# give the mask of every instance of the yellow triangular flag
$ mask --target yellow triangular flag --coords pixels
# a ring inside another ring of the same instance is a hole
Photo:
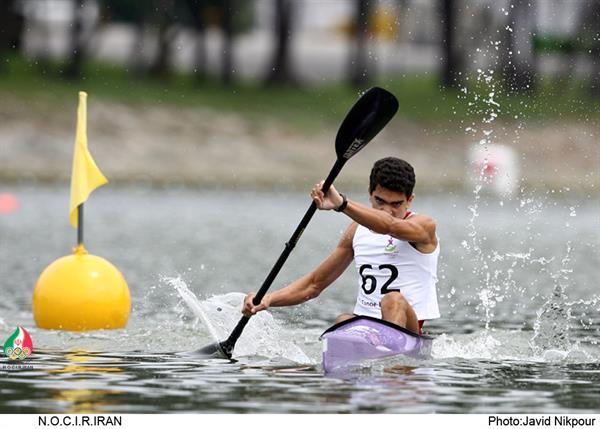
[[[77,207],[84,202],[85,202],[93,190],[109,182],[96,165],[87,147],[87,92],[79,91],[79,102],[77,116],[77,128],[71,180],[70,223],[76,229],[78,225]]]

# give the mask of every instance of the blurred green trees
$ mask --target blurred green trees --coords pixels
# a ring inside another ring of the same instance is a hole
[[[576,31],[566,34],[542,33],[536,27],[536,16],[540,0],[509,0],[507,9],[500,13],[487,2],[476,0],[437,0],[429,4],[407,0],[384,3],[374,0],[346,0],[350,18],[344,33],[347,39],[348,60],[343,81],[351,87],[364,88],[380,74],[374,50],[382,34],[400,34],[391,42],[418,45],[400,21],[383,13],[382,9],[394,4],[405,23],[425,5],[434,11],[427,19],[437,33],[430,35],[433,44],[437,42],[440,83],[443,89],[459,88],[467,84],[467,76],[473,72],[475,51],[488,49],[487,57],[497,56],[487,67],[497,71],[496,79],[502,79],[508,92],[533,94],[538,88],[540,58],[550,55],[559,59],[560,66],[554,77],[562,82],[575,79],[575,64],[584,60],[591,64],[587,79],[591,95],[600,96],[600,1],[586,0],[576,3],[573,25]],[[65,58],[53,67],[44,53],[35,58],[38,68],[47,76],[58,75],[74,80],[83,78],[85,65],[93,54],[90,50],[93,38],[109,24],[122,23],[134,29],[135,40],[130,49],[127,68],[135,76],[167,81],[174,75],[173,60],[178,48],[176,41],[182,30],[192,34],[194,80],[199,84],[217,79],[225,86],[238,85],[239,68],[234,53],[236,37],[254,29],[256,4],[252,1],[233,0],[63,0],[63,4],[72,4],[73,14],[68,26],[68,47]],[[262,78],[265,83],[280,86],[294,86],[302,81],[291,61],[298,54],[294,50],[294,41],[298,33],[297,25],[303,4],[292,0],[272,0],[261,4],[263,9],[270,9],[266,15],[271,22],[271,49]],[[28,13],[43,3],[24,0],[1,0],[0,5],[0,58],[22,52],[22,37],[32,26],[41,25],[39,19],[28,21]],[[220,33],[217,69],[208,67],[207,34],[209,30]],[[96,8],[98,17],[90,19],[89,10]],[[483,44],[496,40],[493,46]],[[0,60],[0,73],[5,64]]]

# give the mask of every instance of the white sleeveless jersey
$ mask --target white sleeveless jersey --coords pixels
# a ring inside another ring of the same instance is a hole
[[[414,248],[409,242],[400,240],[387,235],[376,234],[363,226],[358,224],[353,240],[354,258],[359,276],[358,296],[354,310],[354,314],[382,318],[380,303],[386,292],[393,290],[399,290],[416,312],[418,320],[428,320],[440,317],[436,291],[437,275],[437,267],[439,252],[439,242],[434,252],[426,255]]]

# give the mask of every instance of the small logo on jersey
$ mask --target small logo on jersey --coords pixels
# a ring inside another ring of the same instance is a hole
[[[393,244],[394,240],[391,236],[388,240],[388,244],[387,245],[384,249],[384,253],[388,254],[393,253],[396,249],[397,245]]]

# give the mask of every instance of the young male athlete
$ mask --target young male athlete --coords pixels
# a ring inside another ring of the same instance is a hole
[[[296,305],[315,298],[338,278],[354,259],[359,277],[358,295],[353,315],[367,315],[391,322],[420,334],[423,321],[440,317],[436,289],[439,248],[435,223],[430,217],[409,211],[414,195],[415,176],[412,166],[404,160],[388,157],[375,162],[370,175],[369,198],[372,208],[347,199],[332,186],[325,196],[321,189],[323,181],[312,189],[311,196],[319,209],[342,212],[353,220],[345,232],[336,248],[316,269],[281,289],[266,295],[258,306],[252,304],[253,293],[246,295],[242,312],[247,316],[271,307]],[[351,318],[353,314],[342,314],[337,317],[336,323]]]

